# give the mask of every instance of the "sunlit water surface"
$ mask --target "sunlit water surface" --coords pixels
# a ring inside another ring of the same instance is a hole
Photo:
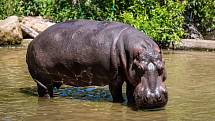
[[[79,98],[76,94],[76,97],[68,96],[60,94],[56,94],[56,97],[50,100],[37,98],[35,90],[35,84],[32,80],[27,70],[25,60],[26,48],[17,49],[11,48],[0,48],[0,120],[7,121],[23,120],[26,121],[52,121],[56,120],[81,121],[115,121],[113,120],[124,121],[126,120],[131,121],[181,121],[185,120],[200,121],[215,120],[215,53],[207,52],[171,51],[165,51],[164,54],[168,76],[166,83],[169,91],[169,101],[164,110],[152,111],[135,111],[123,104],[115,104],[111,103],[111,98],[108,96],[100,96],[99,91],[96,92],[97,97],[96,99],[86,98],[87,96],[82,94]],[[100,92],[109,94],[106,87]]]

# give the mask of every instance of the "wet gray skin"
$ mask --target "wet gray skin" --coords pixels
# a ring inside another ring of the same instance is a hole
[[[167,104],[168,100],[168,95],[166,87],[164,83],[164,82],[166,79],[166,72],[164,68],[164,61],[162,61],[161,56],[160,54],[151,53],[151,54],[148,52],[139,55],[139,59],[136,60],[133,68],[135,69],[137,74],[138,72],[137,79],[139,79],[140,80],[134,91],[134,96],[137,108],[145,108],[150,109],[155,108],[159,108],[163,107]]]

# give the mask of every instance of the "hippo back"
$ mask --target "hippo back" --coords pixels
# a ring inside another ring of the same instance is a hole
[[[76,85],[86,86],[93,85],[105,85],[109,83],[112,79],[115,72],[111,65],[111,50],[114,42],[119,35],[120,31],[126,28],[133,28],[128,25],[116,22],[100,22],[88,20],[77,20],[75,21],[71,21],[60,23],[50,27],[35,38],[30,44],[28,48],[26,59],[28,66],[30,74],[31,72],[32,77],[36,79],[40,76],[42,78],[46,78],[46,80],[58,81],[59,80],[68,80]]]

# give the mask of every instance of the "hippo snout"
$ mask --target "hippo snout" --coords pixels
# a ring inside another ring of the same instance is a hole
[[[168,93],[166,89],[167,88],[161,87],[159,88],[154,89],[156,90],[150,90],[149,88],[143,89],[136,89],[134,95],[136,106],[139,108],[149,109],[158,108],[164,107],[167,103],[168,99]]]

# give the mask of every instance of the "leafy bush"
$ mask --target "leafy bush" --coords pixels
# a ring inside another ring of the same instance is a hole
[[[204,34],[205,33],[208,31],[215,30],[215,1],[213,0],[188,0],[188,6],[187,4],[185,15],[187,24],[188,23],[193,23],[198,29],[198,30]]]
[[[173,0],[169,0],[164,3],[162,3],[156,0],[143,0],[145,1],[139,0],[133,0],[133,2],[131,6],[126,11],[122,13],[121,18],[122,21],[129,24],[133,25],[136,28],[144,32],[151,37],[156,41],[164,46],[168,46],[172,41],[178,42],[180,39],[184,34],[183,25],[184,19],[182,15],[184,11],[186,3],[174,2]]]
[[[16,12],[18,11],[17,7],[19,3],[15,0],[0,0],[0,20],[3,19],[7,18],[7,17],[18,13]]]
[[[104,0],[42,0],[0,0],[0,19],[4,19],[8,16],[16,14],[16,15],[27,16],[42,16],[52,20],[56,22],[60,22],[72,19],[83,19],[106,20],[111,20],[120,21],[131,25],[140,30],[144,32],[151,37],[157,42],[162,44],[162,46],[169,46],[170,43],[175,42],[177,43],[183,37],[185,33],[183,29],[184,19],[184,15],[187,22],[193,22],[198,28],[201,32],[209,31],[215,29],[215,4],[214,0],[157,0]],[[76,3],[73,2],[76,1]]]
[[[16,8],[18,8],[20,12],[16,12],[20,15],[29,16],[37,16],[39,15],[53,20],[57,22],[60,22],[72,19],[85,19],[104,20],[111,20],[112,14],[111,6],[112,4],[112,0],[100,1],[102,0],[82,0],[79,2],[75,4],[70,1],[72,0],[16,0],[19,4],[18,3]]]
[[[59,0],[61,1],[53,0],[16,0],[19,1],[19,6],[17,6],[20,10],[19,14],[26,16],[41,16],[58,21],[63,21],[62,17],[63,18],[68,19],[70,8],[70,4],[66,1],[68,0]]]

